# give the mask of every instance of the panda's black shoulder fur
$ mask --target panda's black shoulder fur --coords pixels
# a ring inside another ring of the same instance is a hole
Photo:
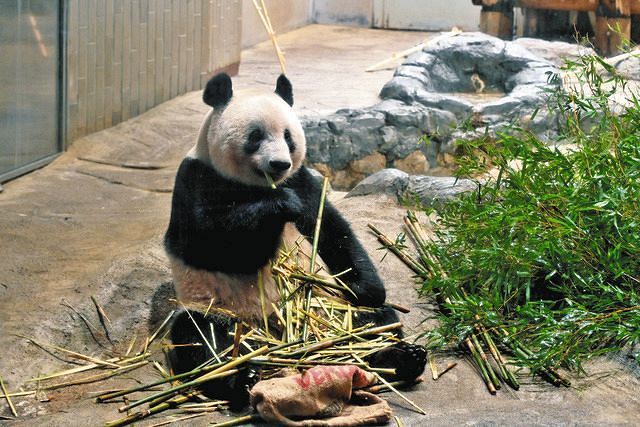
[[[277,250],[285,223],[297,219],[302,209],[302,203],[293,190],[284,187],[275,189],[249,186],[223,177],[210,166],[195,158],[185,158],[179,167],[174,188],[171,217],[165,240],[165,246],[168,252],[190,266],[211,271],[240,274],[253,274],[271,259]]]

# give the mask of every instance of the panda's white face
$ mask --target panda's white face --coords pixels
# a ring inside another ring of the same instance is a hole
[[[287,103],[275,94],[259,94],[247,93],[234,96],[229,104],[217,117],[213,117],[207,138],[210,158],[213,165],[222,175],[249,185],[266,186],[270,185],[264,173],[268,174],[274,182],[281,182],[299,169],[305,156],[306,142],[301,124]]]
[[[277,93],[246,91],[231,95],[223,105],[216,105],[205,122],[195,151],[200,159],[207,161],[223,176],[252,186],[269,186],[270,184],[265,174],[269,174],[270,179],[277,183],[284,181],[299,169],[304,159],[306,150],[306,141],[301,124],[288,103]]]

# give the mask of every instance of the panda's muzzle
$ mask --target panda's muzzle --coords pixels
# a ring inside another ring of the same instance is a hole
[[[291,162],[287,161],[276,160],[272,160],[268,163],[272,173],[278,173],[282,174],[288,170],[291,166]]]
[[[291,167],[291,162],[287,161],[277,160],[270,160],[266,168],[262,167],[255,168],[255,173],[262,177],[265,173],[269,175],[269,177],[275,181],[278,181],[287,174]]]

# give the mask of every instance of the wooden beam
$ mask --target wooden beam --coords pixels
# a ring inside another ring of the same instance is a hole
[[[513,23],[513,5],[511,0],[482,0],[482,9],[480,17],[480,30],[488,34],[505,39],[512,39]]]
[[[623,44],[631,38],[631,0],[600,0],[600,6],[597,11],[596,24],[596,46],[603,55],[614,55],[620,52]]]
[[[524,8],[550,10],[579,11],[596,11],[599,3],[598,0],[517,0],[516,6]]]

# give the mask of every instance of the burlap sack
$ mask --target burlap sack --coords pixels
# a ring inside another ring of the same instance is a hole
[[[258,382],[251,391],[251,403],[264,420],[294,427],[325,427],[369,425],[387,423],[391,417],[391,410],[387,402],[375,395],[364,391],[354,390],[372,385],[377,381],[375,376],[355,366],[317,366],[301,374],[266,380]],[[290,419],[295,417],[298,421]]]

